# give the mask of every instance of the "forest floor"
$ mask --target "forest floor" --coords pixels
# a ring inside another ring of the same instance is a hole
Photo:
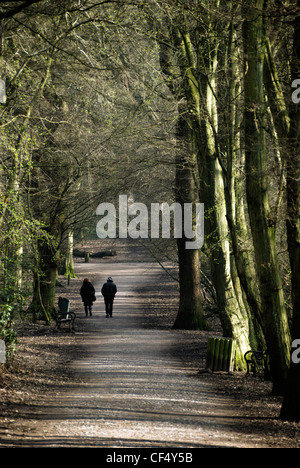
[[[207,317],[214,329],[210,332],[173,330],[172,325],[176,316],[178,301],[176,284],[159,265],[146,259],[141,251],[126,252],[119,246],[116,256],[92,260],[88,263],[79,258],[75,264],[78,278],[72,279],[69,286],[64,276],[60,278],[57,294],[71,299],[71,309],[76,312],[76,332],[71,334],[67,328],[56,329],[41,322],[33,324],[28,320],[17,323],[19,338],[18,352],[9,367],[0,367],[0,448],[43,447],[150,448],[154,447],[193,448],[299,448],[300,424],[278,420],[282,398],[271,395],[271,383],[241,372],[227,373],[200,373],[205,366],[207,337],[222,334],[215,314]],[[109,274],[113,277],[118,287],[113,318],[106,319],[100,289]],[[85,318],[79,293],[82,281],[87,275],[96,287],[97,295],[92,317]],[[85,249],[99,248],[94,242]],[[165,265],[171,271],[173,265]]]

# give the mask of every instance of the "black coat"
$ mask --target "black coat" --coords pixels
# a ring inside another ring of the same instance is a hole
[[[117,292],[117,288],[114,282],[109,281],[105,283],[104,282],[101,292],[104,297],[105,298],[110,299],[114,299],[115,295]]]
[[[84,282],[81,288],[80,293],[80,294],[82,298],[82,303],[83,301],[85,305],[92,305],[95,300],[95,290],[91,282]]]

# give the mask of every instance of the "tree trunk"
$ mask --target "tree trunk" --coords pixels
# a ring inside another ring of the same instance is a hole
[[[34,275],[33,296],[31,306],[30,308],[32,312],[34,320],[41,318],[45,319],[49,324],[55,310],[55,291],[57,278],[58,268],[57,262],[55,261],[51,247],[46,244],[39,244]]]
[[[65,268],[64,275],[68,277],[69,278],[75,278],[77,277],[74,269],[73,250],[74,241],[73,238],[73,232],[71,228],[68,233],[67,240],[67,249],[65,263]]]
[[[160,41],[160,62],[162,71],[166,78],[166,82],[171,92],[177,101],[179,114],[176,132],[176,170],[175,193],[176,201],[182,205],[186,203],[196,203],[198,199],[195,183],[195,175],[196,165],[195,156],[190,129],[190,117],[195,112],[198,116],[199,110],[199,105],[195,79],[190,55],[190,40],[184,26],[180,32],[177,28],[168,31],[168,39],[171,43],[175,39],[175,46],[177,50],[179,59],[179,66],[181,73],[180,86],[178,86],[178,76],[174,74],[169,48],[165,46],[165,41]],[[203,315],[203,308],[200,275],[200,264],[199,251],[195,249],[186,249],[184,244],[187,240],[184,236],[177,241],[179,268],[180,303],[177,317],[173,328],[209,330],[209,327]]]
[[[263,73],[265,42],[263,18],[264,0],[248,1],[244,7],[245,20],[244,25],[245,84],[245,143],[246,165],[246,191],[249,215],[255,253],[262,307],[262,316],[267,348],[269,354],[274,393],[282,394],[285,387],[289,363],[290,336],[280,273],[276,249],[274,227],[270,210],[268,196],[267,167],[267,159],[264,124],[264,115],[265,111],[264,100]]]
[[[233,337],[236,341],[236,347],[235,368],[241,370],[245,370],[244,354],[252,347],[249,340],[249,323],[247,311],[243,302],[243,299],[239,302],[236,289],[233,282],[232,257],[229,240],[229,231],[226,216],[226,205],[224,187],[224,180],[221,166],[217,159],[210,157],[212,163],[214,168],[213,176],[214,198],[215,206],[213,207],[215,211],[213,224],[215,228],[212,232],[214,232],[214,245],[212,255],[212,266],[213,278],[217,296],[217,302],[224,336]]]
[[[203,96],[203,106],[206,112],[205,117],[201,124],[201,128],[198,132],[198,165],[200,177],[200,198],[205,204],[206,213],[210,215],[205,228],[207,243],[207,247],[211,249],[211,260],[213,281],[216,291],[218,308],[224,336],[233,337],[236,341],[236,350],[235,369],[245,370],[244,354],[251,348],[249,337],[249,318],[242,297],[238,297],[241,291],[239,284],[236,289],[233,280],[233,266],[234,262],[231,257],[230,236],[227,215],[227,205],[225,195],[225,179],[223,167],[219,158],[217,142],[218,128],[217,105],[216,99],[217,91],[215,77],[217,66],[217,47],[214,47],[209,55],[210,62],[207,66],[208,73],[206,77],[202,76],[201,85]]]
[[[203,313],[202,296],[200,284],[200,271],[199,250],[185,250],[185,239],[178,239],[177,245],[178,247],[179,269],[179,280],[180,298],[178,314],[174,324],[175,329],[210,330],[210,328],[205,319]]]
[[[203,312],[200,271],[199,249],[186,249],[186,242],[187,240],[183,233],[182,238],[177,239],[178,256],[179,264],[179,282],[180,298],[178,314],[174,324],[174,328],[181,329],[189,329],[208,330],[209,327],[204,317]],[[187,203],[195,204],[197,201],[197,193],[194,178],[194,171],[196,170],[195,157],[191,148],[189,127],[185,117],[186,113],[186,109],[180,108],[177,126],[177,148],[178,154],[176,162],[176,202],[180,203],[182,207]]]
[[[292,340],[300,339],[300,160],[299,156],[300,144],[300,119],[299,104],[291,104],[289,142],[289,150],[287,156],[287,206],[288,212],[287,223],[287,238],[291,269],[293,318],[292,325]],[[290,368],[287,386],[280,415],[281,419],[300,421],[300,364],[292,360]],[[292,80],[300,77],[300,14],[295,19],[293,52],[292,65]],[[300,1],[298,0],[298,9],[300,6]]]
[[[241,67],[237,59],[237,48],[235,29],[232,21],[230,29],[227,60],[225,64],[225,71],[229,86],[227,111],[225,118],[227,125],[227,136],[226,147],[224,151],[227,155],[227,165],[225,191],[225,195],[227,202],[227,212],[226,216],[230,232],[232,253],[233,251],[234,261],[240,285],[245,296],[244,303],[245,307],[250,308],[248,315],[249,317],[250,328],[258,329],[258,337],[251,333],[250,340],[256,350],[262,347],[263,337],[258,325],[262,326],[261,309],[258,287],[253,255],[253,247],[250,229],[246,222],[245,206],[244,199],[244,177],[240,168],[244,168],[245,162],[245,155],[241,143],[242,101],[240,97],[242,94],[242,87],[240,81],[240,76],[242,72]]]

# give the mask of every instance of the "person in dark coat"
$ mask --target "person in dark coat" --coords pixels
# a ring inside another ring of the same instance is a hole
[[[107,282],[103,284],[101,291],[102,295],[103,295],[105,304],[106,312],[106,317],[112,317],[113,311],[113,303],[115,296],[117,292],[117,288],[111,277],[108,277]]]
[[[92,306],[94,301],[96,300],[95,295],[95,291],[94,287],[88,278],[85,278],[82,285],[80,290],[80,294],[82,298],[82,302],[84,303],[85,313],[87,318],[89,312],[90,317],[91,315],[92,317]]]

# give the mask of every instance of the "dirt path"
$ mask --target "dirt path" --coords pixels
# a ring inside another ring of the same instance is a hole
[[[70,362],[78,383],[44,392],[40,399],[36,399],[22,409],[23,430],[14,432],[14,423],[10,427],[10,437],[2,446],[25,447],[149,447],[251,447],[262,446],[259,435],[246,435],[238,430],[238,419],[235,415],[237,411],[231,398],[215,393],[210,380],[200,380],[196,368],[186,368],[174,351],[181,337],[176,331],[153,329],[144,326],[141,294],[135,292],[140,289],[154,291],[158,275],[158,266],[150,263],[103,263],[77,264],[76,269],[81,278],[88,276],[96,278],[97,299],[92,316],[87,319],[80,316],[78,320],[85,321],[84,332],[77,336],[76,359]],[[108,275],[112,275],[118,286],[118,293],[115,302],[113,318],[105,318],[103,301],[100,295],[100,287]]]
[[[74,362],[73,366],[80,375],[84,376],[82,386],[74,390],[69,398],[70,409],[65,410],[59,429],[59,436],[62,441],[71,431],[76,440],[76,444],[94,444],[112,447],[182,447],[244,446],[248,445],[233,438],[228,430],[228,412],[230,402],[215,395],[204,385],[199,385],[199,380],[194,378],[192,373],[188,374],[181,361],[174,357],[172,351],[178,339],[176,332],[146,329],[142,326],[143,320],[139,299],[131,288],[148,284],[153,286],[157,273],[157,266],[150,264],[127,264],[119,265],[107,265],[107,271],[102,270],[102,281],[108,275],[112,275],[118,286],[118,293],[115,303],[113,319],[105,319],[103,311],[103,303],[100,297],[94,310],[93,318],[89,319],[90,333],[86,341],[86,355]],[[101,282],[96,285],[96,290],[100,289]]]
[[[198,360],[186,363],[181,354],[183,349],[189,349],[192,333],[149,326],[145,302],[158,303],[158,278],[162,278],[160,268],[152,263],[121,263],[106,261],[99,263],[76,263],[76,269],[81,279],[76,284],[76,291],[81,280],[86,276],[92,277],[98,294],[92,317],[85,319],[81,304],[77,302],[78,317],[77,322],[78,330],[75,337],[64,331],[44,337],[47,353],[58,350],[64,355],[62,347],[73,351],[67,366],[72,368],[72,379],[58,379],[54,386],[52,381],[37,395],[22,396],[19,404],[6,405],[6,417],[0,421],[0,447],[49,447],[164,448],[267,447],[285,445],[284,439],[280,437],[280,427],[271,412],[260,417],[260,407],[265,404],[259,401],[257,407],[242,406],[241,401],[217,387],[226,383],[226,377],[200,376]],[[99,291],[108,274],[113,277],[119,287],[112,318],[105,318],[103,301]],[[239,384],[239,377],[234,375],[231,390]],[[298,429],[292,427],[293,437],[297,437]],[[201,343],[197,335],[196,345]],[[38,337],[35,342],[38,350]]]

